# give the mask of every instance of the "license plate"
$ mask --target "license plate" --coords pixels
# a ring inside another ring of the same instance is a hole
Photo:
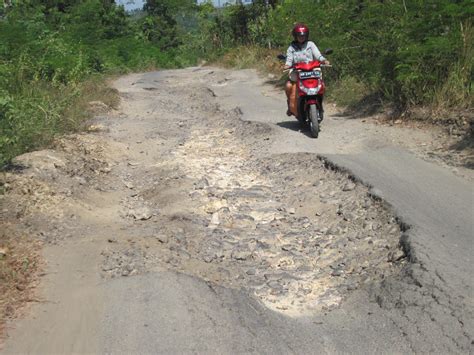
[[[319,71],[301,71],[299,74],[300,78],[302,79],[319,78],[321,77],[321,72]]]

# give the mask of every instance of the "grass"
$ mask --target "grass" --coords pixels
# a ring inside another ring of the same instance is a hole
[[[349,76],[332,83],[328,88],[328,93],[333,100],[338,104],[344,106],[351,106],[355,105],[363,100],[367,95],[370,91],[365,84],[359,81],[353,77]]]
[[[0,167],[5,168],[14,157],[25,152],[48,146],[57,135],[80,130],[84,127],[84,123],[91,117],[89,101],[100,101],[113,108],[118,106],[119,98],[117,91],[107,86],[105,78],[101,76],[94,76],[89,79],[76,85],[56,86],[42,82],[31,82],[18,88],[4,107],[0,123]]]
[[[221,65],[228,68],[243,69],[256,69],[263,73],[271,73],[275,75],[282,75],[282,64],[275,58],[281,51],[273,49],[272,50],[256,46],[241,46],[236,48],[231,49],[212,64]]]
[[[84,124],[93,114],[90,107],[90,102],[97,101],[102,102],[110,108],[117,109],[120,102],[120,98],[117,90],[110,87],[108,84],[109,78],[101,77],[93,77],[79,85],[78,89],[80,93],[75,99],[73,103],[64,110],[63,115],[63,119],[72,123],[71,129],[74,130],[82,129]]]

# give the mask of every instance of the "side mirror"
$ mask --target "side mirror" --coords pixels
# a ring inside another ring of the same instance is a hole
[[[323,53],[323,54],[328,55],[333,53],[333,49],[331,48],[327,48]]]
[[[286,61],[286,55],[280,54],[276,57],[280,60],[285,61]]]

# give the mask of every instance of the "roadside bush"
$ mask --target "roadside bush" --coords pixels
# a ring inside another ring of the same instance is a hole
[[[164,24],[159,14],[155,13],[156,8],[150,7],[147,16],[132,18],[126,14],[123,7],[115,5],[114,1],[93,0],[75,1],[41,1],[19,0],[3,10],[0,19],[0,169],[6,166],[15,155],[49,144],[56,134],[79,128],[86,115],[87,109],[83,99],[100,100],[105,89],[99,85],[89,85],[93,82],[103,80],[103,74],[111,74],[156,68],[171,67],[194,64],[198,57],[192,52],[183,52],[178,47],[182,40],[176,37],[176,33],[181,33],[171,11]],[[165,5],[176,11],[184,11],[191,2],[187,0],[168,0]],[[165,24],[173,24],[172,28],[166,28]]]
[[[336,98],[338,103],[344,106],[352,106],[363,100],[367,95],[370,91],[366,85],[355,77],[347,76],[334,83],[331,83],[328,87],[328,95],[331,99]]]
[[[334,67],[327,77],[335,81],[353,83],[354,78],[366,88],[370,88],[370,94],[375,95],[402,111],[416,105],[443,106],[447,108],[467,108],[472,105],[473,53],[472,20],[474,13],[474,4],[468,0],[442,0],[385,2],[376,0],[293,0],[272,2],[273,6],[268,6],[259,1],[249,7],[233,6],[211,12],[207,9],[205,20],[199,24],[210,33],[206,39],[199,37],[201,42],[213,47],[220,53],[239,46],[258,46],[262,48],[278,48],[283,52],[291,41],[290,31],[295,22],[304,22],[310,27],[311,37],[321,50],[331,46],[335,51],[331,57]]]

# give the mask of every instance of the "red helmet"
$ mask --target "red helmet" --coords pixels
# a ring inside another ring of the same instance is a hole
[[[293,35],[295,41],[297,40],[297,36],[305,36],[305,41],[307,41],[309,37],[309,29],[306,25],[302,24],[296,24],[293,29],[292,31],[292,35]]]

